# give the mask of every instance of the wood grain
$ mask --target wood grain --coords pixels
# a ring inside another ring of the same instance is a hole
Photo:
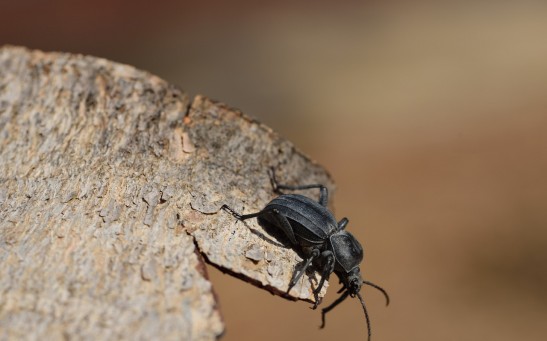
[[[193,99],[174,86],[151,74],[100,58],[62,53],[47,53],[8,46],[0,50],[0,339],[118,339],[211,340],[222,336],[224,327],[212,286],[207,277],[203,258],[220,269],[289,299],[313,300],[312,290],[318,279],[318,274],[309,274],[289,293],[285,293],[291,276],[302,259],[273,231],[266,230],[254,221],[239,222],[219,208],[225,203],[244,213],[257,211],[274,197],[267,171],[271,167],[277,168],[280,179],[287,183],[325,183],[333,190],[332,182],[326,172],[267,127],[235,110],[201,96]]]

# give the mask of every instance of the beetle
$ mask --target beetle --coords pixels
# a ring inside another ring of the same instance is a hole
[[[243,215],[238,213],[225,204],[220,208],[225,210],[241,221],[256,217],[276,228],[280,229],[295,247],[299,248],[306,257],[304,265],[300,272],[295,271],[289,284],[288,293],[309,267],[314,266],[320,273],[321,277],[317,287],[313,292],[315,297],[314,310],[319,303],[318,295],[326,281],[333,272],[337,275],[343,287],[337,292],[342,294],[331,304],[322,310],[322,322],[320,329],[325,327],[325,315],[348,297],[359,297],[365,316],[369,341],[371,337],[371,329],[369,317],[365,303],[360,293],[361,285],[368,285],[382,292],[386,299],[386,305],[389,305],[389,296],[383,288],[371,282],[362,279],[359,266],[363,258],[363,248],[356,238],[345,229],[349,221],[346,217],[337,222],[333,214],[328,208],[328,190],[323,184],[317,184],[294,186],[278,184],[273,167],[270,172],[270,177],[274,192],[280,195],[272,200],[259,212]],[[297,191],[306,189],[319,189],[320,193],[318,202],[299,194],[283,194],[281,190]]]

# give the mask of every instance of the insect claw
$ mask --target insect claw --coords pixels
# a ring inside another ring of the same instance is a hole
[[[226,211],[239,220],[241,220],[241,215],[236,212],[231,208],[228,205],[224,204],[223,206],[222,204],[221,210],[222,210]]]
[[[317,309],[318,305],[322,302],[322,298],[318,297],[317,294],[313,293],[315,294],[315,301],[313,307],[311,307],[309,308],[313,310]]]

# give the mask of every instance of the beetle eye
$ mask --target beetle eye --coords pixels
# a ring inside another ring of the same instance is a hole
[[[356,296],[354,295],[359,292],[362,284],[361,285],[362,282],[360,278],[356,276],[352,276],[349,280],[349,288],[348,288],[352,297]]]

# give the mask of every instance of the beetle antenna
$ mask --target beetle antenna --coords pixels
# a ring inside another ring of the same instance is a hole
[[[371,282],[363,280],[362,283],[370,286],[373,287],[382,292],[386,299],[386,306],[389,305],[390,300],[389,296],[385,290],[381,287]]]
[[[334,302],[329,305],[329,306],[322,309],[322,323],[320,327],[321,329],[325,327],[325,317],[326,313],[333,309],[335,307],[339,304],[349,296],[349,291],[345,291],[342,295],[337,298]]]
[[[371,337],[371,329],[369,317],[366,307],[365,303],[360,293],[357,293],[357,295],[362,305],[366,320],[367,327],[368,333],[368,340],[370,341]]]

